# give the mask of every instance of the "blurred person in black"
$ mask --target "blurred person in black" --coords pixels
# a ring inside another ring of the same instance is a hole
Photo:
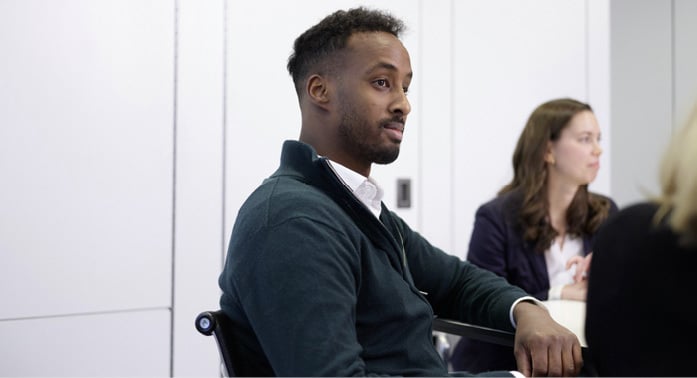
[[[588,345],[598,374],[602,376],[696,376],[695,359],[697,352],[697,308],[692,297],[697,290],[697,148],[697,107],[689,122],[675,135],[662,160],[660,180],[661,194],[657,198],[627,207],[609,218],[599,231],[593,248],[594,252],[589,279],[585,332]]]

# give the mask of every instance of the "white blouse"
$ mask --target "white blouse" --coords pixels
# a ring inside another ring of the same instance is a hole
[[[550,285],[548,300],[561,299],[561,294],[563,286],[574,283],[574,277],[576,266],[575,264],[568,270],[566,270],[566,262],[571,258],[575,256],[583,256],[583,239],[580,237],[572,237],[566,236],[562,248],[561,239],[557,238],[549,249],[545,253],[545,257]]]

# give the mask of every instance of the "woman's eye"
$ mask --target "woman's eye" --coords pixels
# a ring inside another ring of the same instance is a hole
[[[383,79],[379,79],[375,81],[375,84],[381,87],[387,86],[387,80]]]

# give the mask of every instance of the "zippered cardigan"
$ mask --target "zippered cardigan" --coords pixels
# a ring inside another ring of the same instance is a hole
[[[319,376],[389,375],[418,376],[443,376],[448,374],[446,366],[434,348],[432,336],[432,322],[434,315],[506,330],[513,331],[510,313],[513,302],[527,294],[501,278],[434,247],[383,204],[380,219],[374,216],[335,175],[325,158],[319,158],[311,146],[297,141],[285,141],[283,148],[280,167],[253,192],[239,210],[232,232],[226,261],[219,283],[222,293],[220,305],[234,325],[235,354],[240,375]]]

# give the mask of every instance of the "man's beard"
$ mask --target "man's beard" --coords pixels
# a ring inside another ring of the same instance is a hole
[[[399,144],[384,146],[368,143],[374,138],[369,131],[383,128],[378,125],[371,125],[366,121],[357,116],[358,112],[349,109],[343,114],[339,128],[339,134],[344,138],[343,144],[353,154],[377,164],[388,164],[394,162],[399,155],[400,149]],[[382,120],[380,124],[389,122],[391,120]]]

